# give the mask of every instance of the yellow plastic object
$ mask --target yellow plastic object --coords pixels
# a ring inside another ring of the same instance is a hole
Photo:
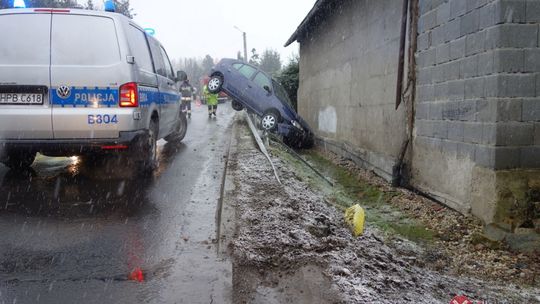
[[[345,221],[351,230],[354,236],[358,236],[362,235],[364,230],[365,216],[365,210],[359,205],[357,204],[353,206],[346,209],[345,214]]]

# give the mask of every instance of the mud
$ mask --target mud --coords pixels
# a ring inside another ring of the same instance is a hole
[[[421,252],[414,244],[404,241],[399,247],[387,245],[381,232],[368,224],[363,237],[353,238],[343,222],[341,211],[326,203],[322,194],[316,192],[300,179],[288,163],[274,156],[273,160],[279,172],[283,185],[279,185],[275,179],[270,165],[262,154],[255,149],[255,145],[246,127],[237,127],[235,133],[237,144],[229,159],[229,176],[235,181],[227,202],[234,211],[235,221],[234,236],[227,245],[233,261],[233,303],[444,303],[448,303],[455,295],[464,294],[472,299],[503,303],[540,303],[540,298],[534,290],[525,290],[515,286],[497,286],[478,280],[448,276],[419,266],[413,253]],[[434,252],[431,257],[436,260],[439,256]]]

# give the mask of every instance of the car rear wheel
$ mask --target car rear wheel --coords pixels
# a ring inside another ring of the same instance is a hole
[[[147,137],[141,148],[141,154],[142,160],[140,163],[140,169],[144,175],[152,173],[158,166],[157,141],[159,126],[157,121],[153,119],[150,123],[148,136]]]
[[[264,114],[263,115],[261,119],[261,126],[263,130],[270,131],[275,131],[277,128],[279,120],[279,114],[278,114],[274,111],[269,111]]]
[[[231,104],[232,108],[237,111],[242,111],[244,108],[244,106],[239,102],[235,100],[233,100]]]
[[[216,94],[220,92],[223,84],[223,79],[221,75],[215,74],[217,75],[212,75],[210,79],[209,80],[207,87],[209,92],[213,94]]]
[[[30,167],[33,163],[35,159],[37,153],[16,151],[17,152],[9,152],[6,159],[1,161],[3,164],[12,169],[25,169]]]
[[[187,130],[187,119],[184,113],[183,112],[179,112],[179,117],[177,123],[177,125],[174,132],[164,138],[168,142],[178,143],[182,141],[186,134]]]

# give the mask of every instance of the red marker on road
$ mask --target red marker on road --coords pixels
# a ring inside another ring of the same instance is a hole
[[[133,281],[142,282],[144,281],[144,275],[141,269],[141,268],[138,267],[130,273],[128,277],[128,279]]]

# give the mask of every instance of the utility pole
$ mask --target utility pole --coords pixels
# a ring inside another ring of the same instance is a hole
[[[243,36],[243,40],[244,56],[244,61],[247,62],[248,62],[247,51],[247,36],[246,32],[242,31],[241,29],[236,26],[234,26],[234,28],[241,32],[242,32]]]

